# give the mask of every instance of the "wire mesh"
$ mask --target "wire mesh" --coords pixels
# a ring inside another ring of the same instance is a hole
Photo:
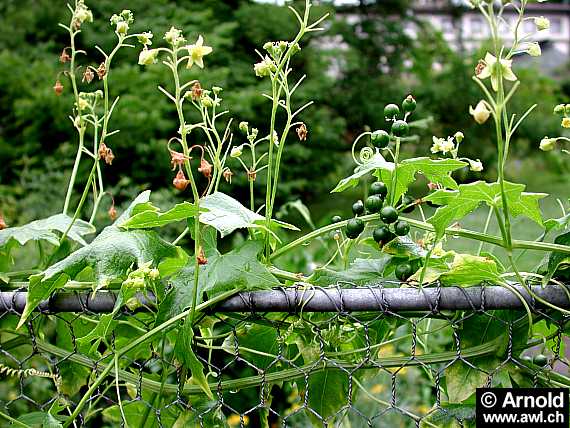
[[[15,419],[61,407],[60,416],[67,416],[81,405],[75,426],[123,426],[126,419],[130,426],[256,426],[300,426],[403,427],[473,426],[474,407],[457,411],[450,403],[450,373],[461,365],[481,387],[509,383],[515,386],[563,386],[568,369],[564,337],[568,316],[545,308],[526,295],[535,323],[545,323],[541,338],[527,338],[528,314],[506,297],[501,287],[476,287],[459,291],[437,286],[422,290],[399,288],[387,283],[364,287],[307,288],[300,286],[263,293],[243,293],[196,317],[192,347],[205,372],[213,397],[208,397],[175,356],[175,344],[183,327],[184,319],[123,354],[120,349],[156,327],[152,306],[136,311],[123,310],[113,315],[101,313],[102,308],[90,304],[77,292],[72,296],[81,306],[72,312],[57,311],[57,302],[66,301],[61,296],[44,304],[22,329],[14,332],[20,309],[18,292],[2,298],[0,349],[0,406],[3,413]],[[566,289],[551,285],[541,292],[568,308]],[[540,351],[548,355],[546,366],[538,366],[524,357]],[[483,345],[473,339],[471,331],[494,332]],[[410,290],[423,297],[423,305],[410,303]],[[93,380],[111,366],[98,387],[92,388]],[[355,311],[356,295],[364,296],[365,305]],[[280,311],[263,309],[274,308],[279,300],[288,304]],[[310,306],[311,298],[322,306]]]

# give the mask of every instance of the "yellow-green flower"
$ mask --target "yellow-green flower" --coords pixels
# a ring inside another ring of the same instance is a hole
[[[544,137],[540,142],[539,148],[543,151],[552,151],[555,147],[557,139],[556,138],[552,138]]]
[[[139,57],[138,64],[141,65],[150,65],[156,62],[156,59],[159,52],[158,49],[147,49],[145,48],[140,52]]]
[[[539,44],[535,42],[533,43],[531,43],[528,48],[527,51],[530,56],[536,57],[541,56],[541,49]]]
[[[489,53],[487,53],[483,62],[484,66],[477,75],[479,79],[483,80],[490,77],[493,90],[498,91],[499,77],[500,74],[505,80],[514,81],[518,79],[511,69],[512,65],[512,60],[502,59],[498,60],[496,57]]]
[[[546,30],[549,29],[550,25],[550,21],[546,18],[543,16],[539,16],[541,17],[536,17],[534,18],[534,22],[538,31]]]
[[[565,117],[562,119],[561,126],[564,128],[570,128],[570,119],[569,117]]]
[[[482,124],[486,122],[489,117],[491,113],[486,104],[482,99],[476,106],[474,110],[472,106],[471,107],[470,105],[469,112],[474,118],[477,123],[481,125]]]
[[[195,63],[199,67],[204,68],[203,57],[211,53],[213,49],[211,47],[203,45],[203,38],[200,34],[196,43],[191,45],[187,46],[189,57],[187,67],[189,70]]]

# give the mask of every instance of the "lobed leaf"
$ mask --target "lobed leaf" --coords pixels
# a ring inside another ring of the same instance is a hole
[[[119,226],[127,230],[132,229],[141,229],[161,227],[171,223],[180,221],[198,216],[198,209],[196,205],[188,202],[184,202],[163,213],[158,208],[147,202],[134,207],[132,216]],[[200,212],[207,210],[200,208]]]

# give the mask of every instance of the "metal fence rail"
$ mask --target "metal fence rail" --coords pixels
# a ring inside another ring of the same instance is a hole
[[[238,293],[217,305],[212,311],[217,312],[282,312],[295,313],[300,311],[311,312],[330,312],[389,311],[394,312],[417,311],[463,310],[523,309],[522,296],[530,307],[545,307],[530,295],[524,287],[516,285],[511,286],[517,291],[518,295],[506,288],[497,286],[463,287],[392,288],[377,284],[366,287],[349,288],[333,287],[329,288],[296,286],[265,291],[247,292]],[[47,312],[84,312],[103,313],[112,311],[116,300],[116,293],[101,291],[95,294],[88,292],[58,293],[38,306],[40,311]],[[545,287],[535,285],[531,287],[533,294],[546,301],[559,307],[566,308],[570,307],[570,290],[560,285],[549,285]],[[9,312],[21,313],[25,307],[27,292],[23,291],[0,292],[0,313]],[[154,297],[139,294],[138,298],[143,307],[154,303]]]

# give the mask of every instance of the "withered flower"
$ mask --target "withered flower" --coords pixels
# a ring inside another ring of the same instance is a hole
[[[62,94],[64,87],[60,81],[59,79],[58,79],[53,87],[54,93],[55,91],[56,96],[60,96]]]
[[[113,203],[109,209],[108,212],[109,217],[113,222],[117,217],[117,211]]]
[[[248,171],[247,174],[249,181],[255,181],[257,176],[257,171],[253,169],[252,169]]]
[[[205,255],[202,247],[200,247],[197,257],[196,256],[199,265],[206,265],[208,261]]]
[[[192,99],[194,101],[196,101],[200,99],[202,95],[203,91],[200,82],[198,82],[198,81],[194,83],[191,89]]]
[[[483,60],[480,59],[478,62],[478,63],[475,68],[475,75],[480,75],[484,68],[485,68],[486,64]]]
[[[65,63],[71,60],[71,58],[69,54],[67,52],[67,48],[65,48],[61,51],[63,52],[60,54],[59,60],[61,63]]]
[[[180,168],[176,176],[173,180],[173,184],[175,188],[181,191],[184,191],[187,187],[189,183],[189,180],[187,180],[182,170]]]
[[[91,83],[94,77],[94,73],[91,68],[92,67],[87,67],[84,72],[83,74],[82,81],[83,82]]]
[[[198,170],[198,172],[202,173],[205,177],[209,179],[211,177],[212,171],[212,165],[204,158],[202,158]]]
[[[175,170],[177,166],[179,168],[183,165],[186,160],[190,160],[190,157],[187,156],[182,153],[174,151],[175,150],[168,150],[170,151],[171,159],[172,170]]]
[[[101,79],[100,80],[104,78],[107,72],[106,67],[104,62],[102,62],[96,71],[99,79]]]
[[[113,161],[115,157],[111,149],[104,144],[106,143],[101,143],[98,150],[99,159],[104,159],[104,160],[108,165],[112,165],[112,161]]]
[[[7,227],[7,225],[4,218],[2,214],[0,214],[0,230],[6,229]]]
[[[301,123],[301,124],[296,130],[298,137],[300,141],[306,141],[307,135],[308,135],[308,131],[306,125],[303,123]]]
[[[429,182],[427,185],[427,186],[430,191],[437,190],[438,188],[438,187],[437,183]]]
[[[235,174],[228,168],[226,168],[223,172],[223,176],[226,181],[227,182],[231,184],[232,176]]]

